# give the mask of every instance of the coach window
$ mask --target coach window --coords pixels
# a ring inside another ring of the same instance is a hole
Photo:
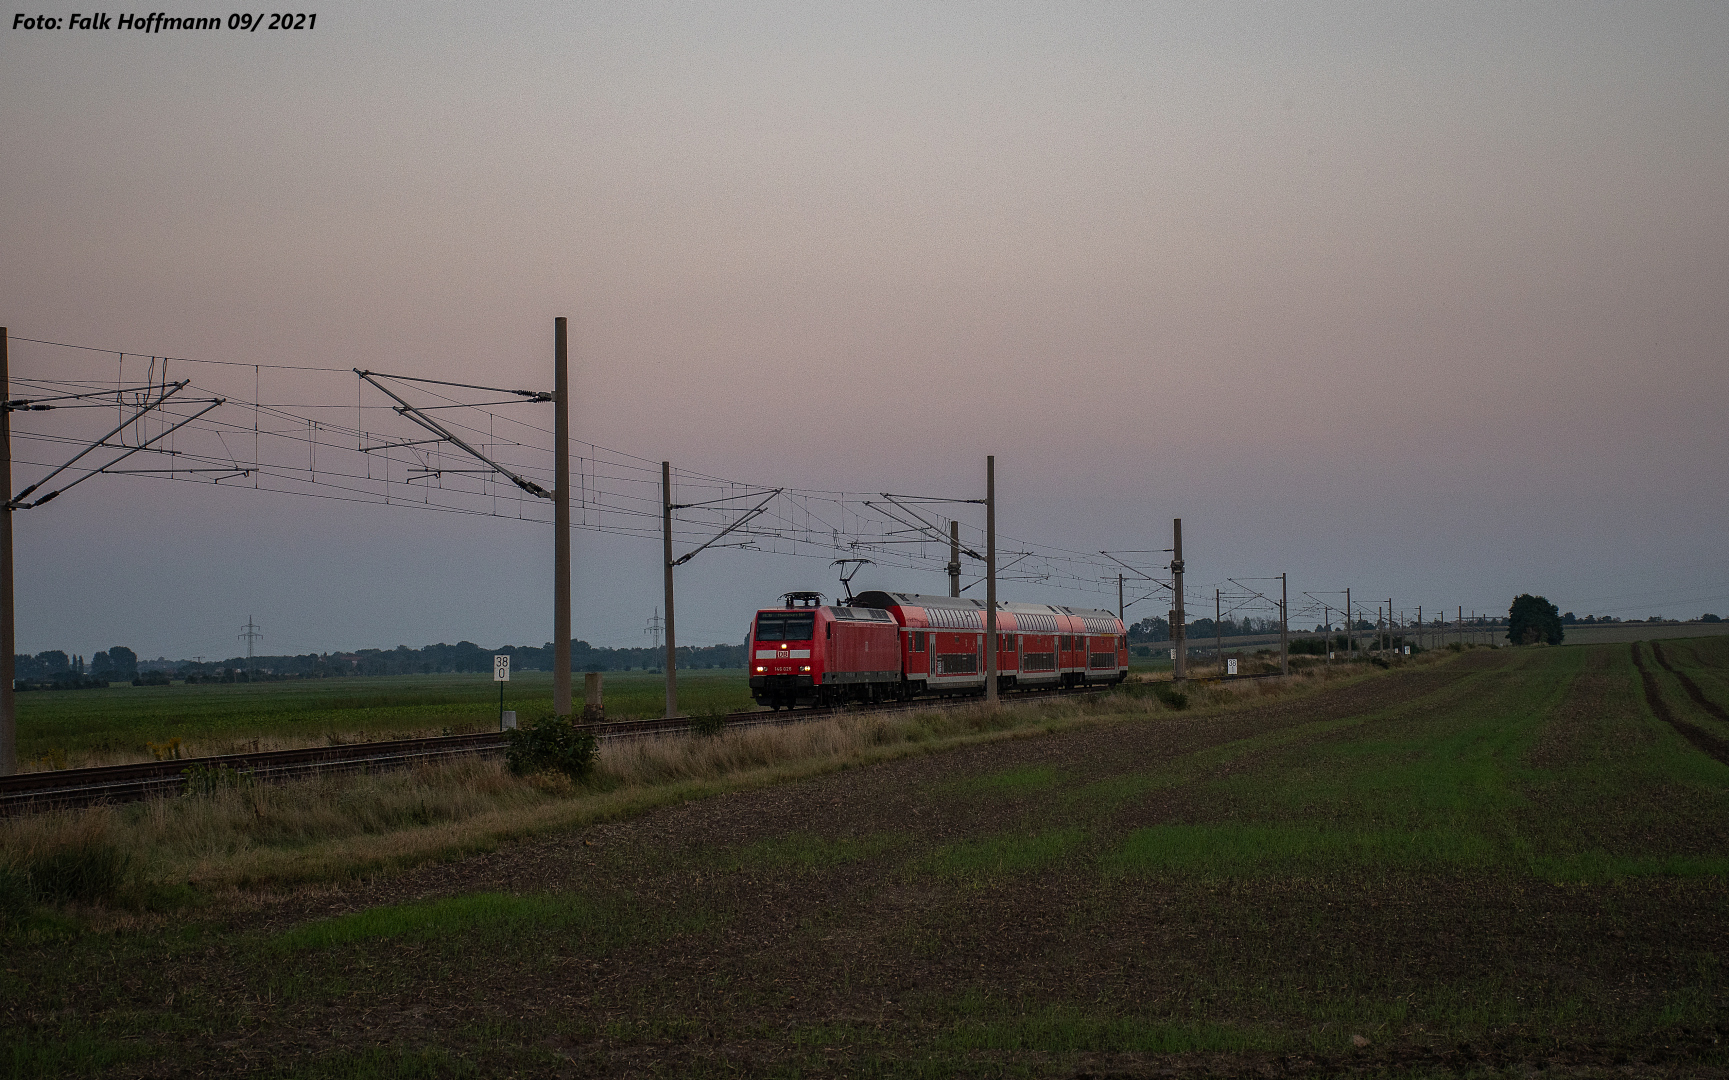
[[[913,652],[926,652],[926,633],[923,631],[915,631],[912,636],[913,638]]]

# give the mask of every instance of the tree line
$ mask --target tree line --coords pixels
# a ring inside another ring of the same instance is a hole
[[[1235,637],[1279,632],[1279,624],[1276,619],[1245,617],[1241,620],[1221,619],[1216,625],[1213,618],[1203,618],[1187,621],[1186,626],[1187,637]],[[1149,617],[1126,627],[1130,644],[1171,640],[1169,621],[1164,617]]]
[[[139,677],[139,661],[135,651],[123,646],[114,646],[95,654],[87,660],[80,654],[69,654],[61,650],[49,650],[33,655],[15,654],[14,678],[20,683],[31,684],[105,685],[114,681],[133,681]]]
[[[15,678],[20,688],[70,688],[107,685],[119,681],[147,684],[164,682],[171,676],[195,682],[226,682],[280,679],[413,674],[491,672],[494,654],[510,655],[513,671],[552,671],[553,647],[550,642],[542,646],[504,646],[489,650],[467,640],[452,645],[443,643],[417,648],[367,649],[357,651],[227,658],[213,661],[139,661],[134,651],[117,645],[88,659],[56,650],[15,656]],[[577,671],[662,670],[664,663],[664,648],[597,648],[584,640],[572,641],[572,668]],[[744,668],[747,653],[743,644],[707,646],[683,646],[676,651],[680,669]]]

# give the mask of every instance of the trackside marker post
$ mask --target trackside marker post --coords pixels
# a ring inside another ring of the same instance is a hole
[[[604,719],[603,696],[603,675],[598,672],[585,673],[584,685],[585,693],[584,721],[595,722]]]
[[[493,680],[499,685],[499,701],[500,731],[516,727],[514,712],[508,713],[504,710],[504,684],[510,680],[510,656],[506,654],[494,654]]]

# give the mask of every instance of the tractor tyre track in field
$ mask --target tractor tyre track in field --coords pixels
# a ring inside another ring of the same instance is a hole
[[[1674,675],[1690,698],[1704,711],[1721,721],[1729,722],[1729,712],[1706,696],[1701,689],[1688,675],[1674,667],[1669,661],[1658,643],[1652,642],[1653,656],[1662,667]]]
[[[120,1062],[105,1075],[360,1074],[357,1045],[385,1047],[377,1074],[439,1071],[437,1058],[389,1057],[424,1045],[483,1075],[1020,1075],[1177,1076],[1591,1075],[1621,1079],[1717,1075],[1729,1030],[1719,1019],[1647,1032],[1634,1021],[1701,985],[1700,958],[1729,954],[1719,883],[1662,879],[1592,887],[1494,875],[1338,873],[1217,880],[1168,874],[1120,881],[1095,872],[1084,842],[1072,858],[964,879],[927,860],[946,849],[1015,832],[1085,824],[1062,796],[1094,781],[1131,777],[1213,748],[1323,720],[1426,716],[1433,695],[1543,659],[1545,652],[1485,651],[1228,712],[1159,713],[966,746],[663,807],[641,815],[509,843],[460,859],[277,894],[246,895],[185,946],[133,950],[130,934],[94,941],[68,956],[83,966],[45,990],[32,981],[70,961],[43,946],[8,960],[33,1007],[88,983],[95,999],[49,1017],[0,1000],[0,1030],[75,1031],[120,1017],[163,1018],[138,1041],[158,1056]],[[596,931],[524,924],[534,937],[377,938],[277,955],[270,937],[310,919],[480,890],[523,896],[592,896]],[[1223,1032],[1289,1034],[1285,1049],[1136,1048],[1108,1032],[1145,1019],[1149,1029],[1217,1018]],[[1413,1001],[1451,1025],[1448,1001],[1466,1001],[1470,1043],[1395,1021],[1341,1047],[1358,1002]],[[1550,1031],[1544,1006],[1479,1023],[1474,1002],[1511,982],[1573,1010]],[[1195,785],[1143,802],[1159,821],[1205,820],[1231,810]],[[1073,1015],[1098,1022],[1104,1035],[1068,1045],[1041,1039]],[[1055,792],[979,784],[1046,771]],[[1616,717],[1640,716],[1630,685],[1619,683]],[[807,850],[845,856],[806,864],[793,856]],[[1126,824],[1095,826],[1108,843]]]
[[[1729,764],[1729,744],[1695,725],[1676,716],[1662,696],[1654,675],[1646,665],[1639,649],[1639,643],[1630,643],[1633,661],[1640,675],[1646,700],[1655,715],[1673,727],[1696,748],[1721,763]]]
[[[1051,735],[1034,733],[836,772],[774,786],[666,807],[636,817],[504,845],[498,850],[361,882],[286,893],[264,906],[258,925],[276,929],[310,919],[346,914],[373,906],[490,889],[519,892],[565,887],[570,863],[588,864],[592,844],[633,852],[627,862],[655,849],[726,848],[781,834],[789,822],[807,822],[814,832],[844,836],[893,831],[940,843],[993,835],[1002,829],[1001,804],[988,800],[944,800],[940,814],[929,804],[929,790],[954,775],[982,775],[1018,767],[1048,766],[1081,783],[1129,769],[1148,769],[1223,744],[1336,717],[1400,708],[1460,679],[1505,664],[1505,654],[1481,650],[1431,668],[1406,670],[1290,700],[1274,700],[1225,714],[1163,713],[1153,722],[1113,723]],[[1187,812],[1175,792],[1144,800],[1152,821],[1181,820]],[[1135,828],[1133,815],[1118,815],[1118,828]]]
[[[589,956],[559,951],[531,972],[517,964],[454,966],[374,992],[356,1026],[377,1040],[455,1029],[486,1019],[471,1003],[484,1001],[517,1017],[580,1017],[589,1027],[554,1043],[577,1070],[607,1077],[737,1069],[750,1076],[797,1063],[781,1032],[833,1024],[886,1032],[881,1068],[903,1071],[956,1021],[940,1004],[990,990],[1038,1012],[1082,1001],[1159,1003],[1196,996],[1200,1007],[1230,1010],[1229,987],[1299,969],[1353,978],[1338,946],[1385,959],[1364,969],[1400,972],[1392,992],[1467,983],[1504,964],[1539,973],[1561,960],[1593,986],[1675,982],[1673,941],[1706,948],[1723,939],[1713,908],[1665,885],[1640,884],[1616,895],[1636,912],[1624,939],[1606,919],[1602,897],[1591,890],[1529,882],[1514,894],[1473,879],[1362,878],[1343,891],[1307,880],[1239,884],[1154,880],[1132,889],[1077,875],[1071,864],[963,885],[896,870],[921,852],[996,835],[1021,816],[1021,797],[942,794],[951,781],[1041,765],[1073,785],[1154,767],[1231,742],[1333,718],[1408,709],[1450,685],[1505,670],[1518,655],[1482,650],[1449,662],[1220,715],[1175,714],[992,742],[691,802],[403,873],[284,897],[236,920],[236,928],[262,933],[371,906],[486,890],[534,894],[576,888],[654,910],[710,909],[726,932],[687,932]],[[1677,1076],[1722,1044],[1725,1028],[1665,1037],[1659,1049],[1587,1028],[1550,1041],[1495,1031],[1472,1045],[1394,1041],[1357,1051],[1263,1052],[1002,1051],[1003,1063],[1038,1075],[1331,1076],[1431,1070],[1440,1075],[1492,1069],[1617,1070],[1616,1076]],[[342,1002],[311,998],[284,1006],[246,1046],[260,1063],[305,1061],[330,1051]],[[894,836],[896,847],[818,872],[700,855],[744,851],[793,830],[834,838]],[[1191,786],[1144,802],[1153,820],[1189,821],[1217,809]],[[705,1009],[703,1029],[684,1043],[631,1034],[632,1025],[686,1017],[695,1001]],[[361,978],[367,958],[335,955],[325,962],[348,978]],[[863,1063],[838,1050],[827,1066],[838,1076]],[[192,976],[170,959],[162,983]],[[235,993],[258,989],[238,978]]]

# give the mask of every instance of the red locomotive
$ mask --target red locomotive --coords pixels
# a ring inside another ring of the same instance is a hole
[[[783,607],[758,611],[748,641],[750,687],[756,702],[776,709],[803,704],[830,705],[845,701],[901,700],[921,695],[981,695],[985,687],[984,603],[973,599],[871,591],[853,597],[849,605],[824,605],[819,593],[788,593]],[[998,690],[1122,682],[1129,668],[1124,623],[1109,611],[998,602]]]

